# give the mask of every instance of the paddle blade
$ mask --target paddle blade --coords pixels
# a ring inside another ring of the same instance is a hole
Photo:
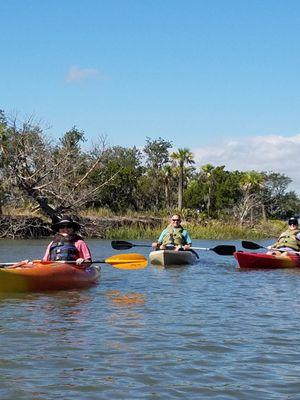
[[[259,245],[259,244],[253,242],[247,241],[242,241],[241,244],[242,242],[242,247],[248,249],[255,250],[260,249],[265,247]]]
[[[232,245],[219,245],[211,249],[212,250],[216,253],[220,255],[222,255],[226,256],[233,255],[234,252],[236,252],[236,247]]]
[[[146,267],[148,263],[148,261],[143,255],[135,253],[130,253],[126,254],[120,254],[112,256],[106,259],[105,260],[106,263],[111,265],[116,268],[121,269],[129,270],[142,269]]]
[[[135,246],[131,243],[125,241],[121,241],[115,240],[111,242],[111,244],[112,248],[116,250],[125,250],[130,249]]]

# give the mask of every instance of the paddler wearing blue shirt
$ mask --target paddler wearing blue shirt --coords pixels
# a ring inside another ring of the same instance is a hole
[[[187,230],[182,227],[181,222],[181,216],[175,213],[171,218],[170,223],[161,233],[157,241],[157,242],[152,243],[152,247],[158,250],[162,250],[174,246],[174,251],[183,250],[189,250],[192,244],[190,236]]]

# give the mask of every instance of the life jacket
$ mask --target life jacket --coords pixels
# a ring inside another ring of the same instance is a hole
[[[185,244],[186,244],[185,238],[183,236],[183,232],[184,230],[182,226],[181,225],[177,228],[175,228],[171,225],[167,226],[168,232],[166,235],[163,239],[163,245],[167,245],[182,246]]]
[[[284,247],[288,247],[297,251],[299,251],[300,249],[300,242],[296,237],[296,236],[300,231],[300,230],[296,230],[290,231],[292,230],[287,230],[279,236],[278,240],[274,246],[276,248]]]
[[[73,235],[69,235],[65,236],[60,234],[56,234],[54,238],[50,248],[49,255],[50,260],[55,261],[75,261],[79,256],[79,252],[74,243],[81,238],[80,236],[75,234]]]

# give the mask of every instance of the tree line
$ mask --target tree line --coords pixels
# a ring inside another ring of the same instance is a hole
[[[300,200],[294,191],[289,191],[288,187],[292,180],[280,172],[252,171],[227,171],[225,165],[216,166],[209,164],[196,168],[193,153],[187,148],[180,148],[173,152],[173,142],[161,138],[153,139],[147,136],[145,145],[141,150],[136,147],[108,146],[104,137],[100,137],[97,144],[88,150],[84,150],[85,132],[73,127],[56,140],[47,136],[41,126],[32,119],[20,122],[15,118],[9,118],[0,109],[0,213],[7,204],[14,207],[27,207],[34,211],[39,211],[51,218],[65,212],[78,212],[92,208],[106,208],[115,213],[125,213],[129,210],[140,212],[159,212],[177,209],[191,216],[232,220],[241,224],[259,219],[275,218],[283,219],[300,212]]]

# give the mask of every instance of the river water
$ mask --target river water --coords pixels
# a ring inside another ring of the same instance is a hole
[[[234,258],[216,255],[213,251],[201,251],[199,263],[191,266],[167,269],[150,265],[144,270],[128,271],[118,270],[108,265],[102,265],[100,285],[85,290],[20,294],[0,297],[1,318],[0,323],[0,399],[56,399],[214,399],[218,400],[243,399],[300,399],[300,317],[300,273],[296,270],[240,271]],[[15,241],[0,240],[0,261],[5,262],[42,258],[47,241],[19,240]],[[89,245],[95,259],[117,254],[108,241],[90,240]],[[209,247],[230,242],[194,241],[194,246]],[[147,256],[149,248],[134,248]],[[240,248],[239,242],[230,241]],[[146,241],[138,243],[151,244]]]

